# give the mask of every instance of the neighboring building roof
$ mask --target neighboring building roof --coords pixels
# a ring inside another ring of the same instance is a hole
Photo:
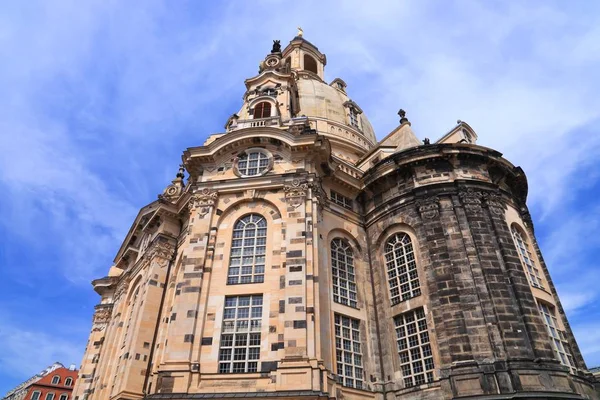
[[[56,362],[51,365],[25,381],[17,386],[13,389],[8,392],[2,400],[14,400],[18,399],[23,398],[26,393],[28,387],[32,384],[38,381],[52,372],[60,368],[65,368],[63,364],[59,362]]]

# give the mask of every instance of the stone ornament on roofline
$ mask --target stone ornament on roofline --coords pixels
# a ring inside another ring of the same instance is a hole
[[[93,326],[92,331],[97,332],[105,330],[111,318],[113,306],[112,304],[102,304],[95,307],[95,312],[93,318]]]
[[[189,201],[188,207],[192,213],[196,209],[199,217],[202,218],[210,211],[210,208],[214,206],[218,197],[218,193],[208,188],[203,188],[193,194]]]
[[[423,218],[428,219],[433,219],[439,215],[439,199],[436,195],[416,202],[417,207],[419,212]]]
[[[309,186],[307,182],[302,182],[298,179],[294,179],[289,185],[287,184],[284,185],[283,189],[285,193],[285,198],[289,205],[295,208],[299,207],[303,202],[307,195],[308,190]]]
[[[478,191],[469,188],[465,190],[464,189],[459,191],[459,196],[464,207],[467,212],[471,214],[479,214],[482,210],[482,200],[483,196],[482,192]]]

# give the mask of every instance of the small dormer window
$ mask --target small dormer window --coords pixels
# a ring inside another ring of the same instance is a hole
[[[350,124],[355,127],[359,129],[358,116],[357,110],[351,107],[349,110],[350,111],[349,115],[350,119]]]
[[[60,377],[58,376],[54,376],[51,383],[54,385],[56,385],[60,383]]]
[[[254,119],[265,118],[267,118],[271,116],[271,104],[268,102],[263,102],[259,103],[254,107],[253,116]]]

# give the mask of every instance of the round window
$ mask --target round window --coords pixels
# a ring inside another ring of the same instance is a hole
[[[270,157],[268,153],[262,150],[256,149],[250,149],[238,157],[237,166],[237,172],[243,177],[258,176],[267,172],[270,168]]]

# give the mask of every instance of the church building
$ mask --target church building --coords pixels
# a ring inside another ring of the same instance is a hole
[[[92,282],[100,297],[73,396],[78,400],[193,399],[211,398],[392,400],[463,399],[597,399],[593,377],[587,369],[538,246],[526,202],[528,186],[525,174],[495,150],[475,144],[478,136],[468,124],[460,121],[437,140],[418,140],[403,109],[398,126],[378,142],[367,117],[341,77],[325,82],[326,56],[299,33],[283,50],[278,40],[260,65],[258,74],[246,80],[242,107],[225,122],[224,132],[209,136],[203,145],[185,149],[178,174],[157,199],[140,209],[106,276]]]

